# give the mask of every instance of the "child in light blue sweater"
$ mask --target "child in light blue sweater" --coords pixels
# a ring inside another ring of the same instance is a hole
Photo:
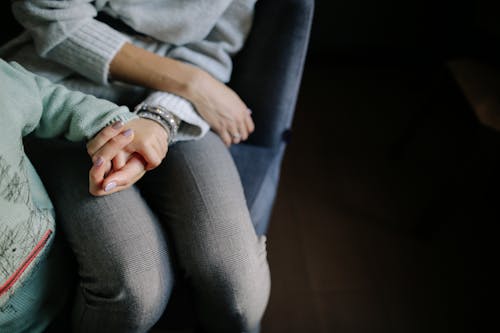
[[[156,123],[145,119],[140,119],[126,108],[82,93],[70,91],[63,87],[52,83],[25,70],[17,64],[9,64],[0,59],[0,277],[0,332],[42,332],[61,308],[68,287],[63,268],[51,250],[56,228],[54,211],[49,198],[37,174],[24,152],[22,138],[30,133],[45,138],[64,135],[67,139],[75,141],[93,138],[88,145],[92,151],[93,166],[90,171],[90,192],[96,195],[108,194],[128,187],[144,174],[144,162],[151,168],[166,155],[166,131]],[[124,150],[133,155],[121,170],[111,170],[111,160]],[[158,146],[151,150],[144,149],[144,142],[152,137],[163,136],[164,142],[156,140]]]

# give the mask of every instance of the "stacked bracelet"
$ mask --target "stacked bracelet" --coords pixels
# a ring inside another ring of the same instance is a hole
[[[152,120],[160,124],[167,132],[169,137],[168,142],[170,144],[176,135],[178,131],[180,123],[180,119],[171,112],[167,110],[161,106],[150,106],[144,103],[141,103],[136,107],[134,111],[139,117]]]

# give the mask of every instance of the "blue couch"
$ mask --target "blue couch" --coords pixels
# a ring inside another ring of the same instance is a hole
[[[239,170],[248,203],[256,230],[260,235],[266,232],[278,184],[281,163],[285,147],[291,135],[291,126],[306,54],[313,14],[314,0],[261,0],[257,2],[253,28],[243,50],[234,58],[234,70],[230,85],[242,98],[252,110],[256,129],[247,142],[232,147],[231,151]]]

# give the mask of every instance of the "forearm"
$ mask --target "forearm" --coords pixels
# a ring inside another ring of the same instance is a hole
[[[236,143],[240,142],[239,138],[247,139],[248,133],[253,132],[253,122],[247,107],[235,92],[207,72],[198,68],[167,57],[163,57],[147,51],[125,42],[111,62],[109,74],[111,78],[161,91],[165,91],[182,97],[190,102],[201,117],[212,129],[222,137],[224,142],[228,145],[232,142]]]
[[[183,97],[193,102],[196,83],[199,77],[205,74],[201,69],[170,58],[161,56],[149,51],[145,50],[130,43],[125,43],[113,59],[110,64],[109,70],[110,78],[156,90],[170,92]]]

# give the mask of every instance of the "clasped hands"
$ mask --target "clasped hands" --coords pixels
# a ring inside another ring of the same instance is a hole
[[[158,166],[165,157],[168,150],[168,134],[160,125],[150,120],[138,118],[132,120],[125,124],[118,122],[106,127],[87,143],[87,151],[92,159],[93,164],[89,172],[89,191],[92,195],[101,196],[120,191],[130,187],[136,182],[148,171]]]
[[[250,110],[235,92],[227,86],[213,77],[207,72],[196,67],[172,59],[161,57],[127,43],[111,63],[110,71],[114,76],[127,82],[138,83],[157,90],[172,91],[192,102],[199,114],[219,136],[226,146],[239,143],[246,140],[255,129]],[[92,157],[93,165],[89,173],[89,189],[91,194],[99,196],[116,192],[128,188],[143,176],[146,171],[158,166],[166,155],[168,148],[168,136],[165,130],[158,124],[152,121],[144,119],[135,119],[122,126],[115,124],[107,127],[97,134],[87,145],[88,154]],[[134,59],[143,65],[154,65],[152,72],[156,75],[149,75],[146,80],[142,77],[137,78],[127,71],[138,66],[130,66],[130,59]],[[177,74],[174,81],[170,75],[173,70]],[[125,58],[117,56],[125,53],[129,54]],[[167,74],[166,79],[158,73]],[[166,67],[164,71],[157,69]],[[163,86],[167,82],[171,85]]]

